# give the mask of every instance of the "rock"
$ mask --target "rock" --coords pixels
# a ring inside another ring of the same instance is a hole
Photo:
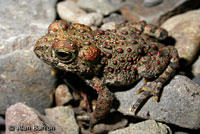
[[[50,108],[45,110],[47,118],[52,121],[59,125],[66,134],[79,134],[79,128],[77,124],[74,116],[74,112],[73,109],[72,109],[68,107],[58,106],[60,107]]]
[[[162,3],[164,1],[162,0],[144,0],[144,6],[149,7],[156,6]]]
[[[54,86],[54,79],[50,74],[50,67],[43,64],[35,55],[32,50],[32,49],[28,50],[17,50],[5,56],[1,56],[0,59],[0,65],[1,63],[0,70],[1,74],[0,75],[1,80],[0,81],[1,88],[0,89],[1,94],[0,95],[0,113],[3,115],[7,107],[18,102],[25,102],[30,106],[40,111],[40,112],[44,112],[44,108],[48,107],[51,105],[52,101],[50,98],[50,94]]]
[[[5,129],[4,131],[5,127],[5,122],[4,118],[0,116],[0,134],[5,134]]]
[[[197,60],[196,60],[192,66],[192,72],[194,76],[195,74],[195,76],[199,74],[200,74],[200,55]]]
[[[196,8],[198,8],[200,4],[200,1],[198,0],[165,0],[160,4],[152,8],[146,7],[144,5],[143,0],[127,0],[126,2],[122,4],[121,9],[122,14],[125,16],[128,21],[136,22],[137,21],[144,20],[148,22],[149,23],[160,25],[164,22],[169,18],[173,16],[187,11]]]
[[[5,119],[4,121],[3,117],[0,116],[0,126],[6,125],[5,124]]]
[[[107,133],[110,134],[172,134],[172,132],[168,126],[164,124],[158,122],[158,124],[156,121],[152,120],[146,120],[148,121],[144,121],[139,123],[134,124],[130,124],[127,128],[117,130]]]
[[[61,85],[59,85],[56,90],[55,93],[56,105],[59,106],[63,105],[67,103],[74,98],[72,96],[67,85],[63,84]]]
[[[35,134],[36,132],[42,134],[64,134],[64,133],[60,127],[56,124],[52,122],[49,121],[46,117],[42,115],[37,111],[27,106],[22,103],[18,103],[16,104],[11,106],[7,109],[6,114],[6,134],[27,134]],[[47,130],[44,130],[45,129]]]
[[[98,134],[107,133],[112,130],[114,130],[125,127],[128,123],[128,120],[126,119],[122,119],[122,120],[116,123],[111,125],[103,124],[98,124],[94,126],[94,130],[93,130],[95,134]]]
[[[85,15],[83,15],[77,18],[76,21],[77,22],[81,24],[84,24],[90,26],[98,26],[102,23],[103,17],[104,16],[100,13],[92,12],[94,13],[89,13]]]
[[[1,1],[0,4],[1,7],[0,10],[1,13],[0,20],[4,20],[0,22],[0,39],[1,37],[0,44],[0,55],[7,54],[17,50],[25,49],[26,50],[30,49],[38,38],[40,38],[45,32],[46,34],[46,30],[51,22],[55,19],[55,15],[56,15],[54,7],[56,2],[56,0],[44,1],[37,0],[33,1],[21,0],[9,0],[5,1]]]
[[[89,11],[95,11],[103,14],[104,15],[108,15],[113,12],[119,10],[120,6],[122,2],[122,0],[94,0],[96,1],[92,0],[78,0],[78,2],[77,3],[79,7],[80,5],[80,7]]]
[[[5,127],[5,121],[0,115],[0,134],[5,134],[5,129],[4,131]]]
[[[200,74],[197,75],[191,80],[195,82],[200,86]]]
[[[55,78],[50,75],[51,68],[43,63],[37,58],[33,52],[33,46],[39,38],[47,32],[48,25],[55,19],[55,11],[54,7],[57,0],[42,1],[38,0],[33,1],[21,0],[8,0],[6,1],[0,1],[0,13],[1,11],[0,22],[0,77],[0,114],[4,115],[6,110],[9,106],[18,102],[26,102],[26,104],[35,108],[41,112],[43,112],[45,107],[46,108],[51,105],[51,101],[49,96],[54,87]]]
[[[57,9],[58,15],[59,15],[61,19],[72,22],[75,22],[77,18],[81,16],[86,15],[86,12],[80,8],[78,6],[75,2],[71,1],[61,1],[63,2],[59,2],[57,5]]]
[[[189,134],[191,133],[183,132],[174,132],[174,134]]]
[[[0,134],[5,134],[5,131],[0,131]]]
[[[199,86],[188,78],[184,76],[178,75],[171,80],[169,84],[164,87],[160,100],[160,102],[156,102],[152,97],[145,103],[137,114],[138,117],[147,119],[151,119],[177,125],[185,128],[196,129],[200,128],[200,122],[199,118],[200,110],[200,86]],[[139,96],[140,95],[136,95],[136,91],[144,84],[141,80],[135,87],[129,90],[121,92],[115,92],[116,99],[118,99],[120,103],[120,105],[118,109],[118,111],[126,115],[134,116],[130,109]]]
[[[116,24],[113,22],[110,22],[103,24],[101,27],[102,30],[112,29],[116,29]]]
[[[162,26],[164,28],[169,32],[169,36],[171,36],[176,39],[176,42],[175,47],[177,48],[180,58],[182,58],[183,62],[180,63],[185,66],[191,64],[192,62],[196,57],[199,53],[200,47],[200,25],[199,20],[200,22],[199,14],[200,16],[200,10],[195,10],[179,15],[175,16],[167,20]]]
[[[125,22],[126,21],[124,16],[116,13],[112,13],[110,16],[103,19],[103,23],[114,22],[116,24],[120,24]]]

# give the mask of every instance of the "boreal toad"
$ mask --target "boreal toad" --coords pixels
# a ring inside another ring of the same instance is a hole
[[[126,86],[132,84],[141,78],[145,78],[145,85],[137,91],[137,94],[143,92],[142,94],[132,107],[132,111],[135,111],[144,100],[150,96],[154,96],[154,100],[158,100],[160,91],[164,84],[173,76],[178,64],[179,59],[177,51],[173,46],[166,46],[163,44],[159,43],[159,40],[164,40],[168,35],[167,31],[153,25],[147,24],[143,21],[136,23],[124,23],[119,25],[113,30],[100,30],[102,29],[93,30],[88,26],[81,24],[73,24],[69,25],[66,21],[61,20],[57,20],[49,26],[47,34],[38,40],[34,48],[35,54],[42,60],[48,64],[67,72],[72,72],[77,74],[98,92],[98,97],[95,110],[93,112],[90,122],[90,128],[98,121],[104,118],[111,108],[114,96],[112,92],[108,89],[107,85],[122,86]]]

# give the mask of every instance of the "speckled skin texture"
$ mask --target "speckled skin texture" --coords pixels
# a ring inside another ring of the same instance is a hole
[[[107,85],[122,86],[126,86],[132,84],[141,78],[145,78],[145,86],[138,90],[137,94],[143,92],[142,94],[132,107],[132,111],[136,110],[144,100],[153,95],[156,101],[158,99],[160,91],[163,86],[174,74],[175,70],[178,66],[178,59],[179,61],[177,50],[172,46],[166,46],[157,42],[166,38],[168,34],[164,29],[156,27],[157,26],[146,24],[144,21],[136,23],[127,23],[118,25],[115,30],[109,30],[105,31],[98,29],[93,31],[90,27],[80,24],[69,24],[62,20],[53,22],[49,27],[47,34],[38,40],[35,46],[34,51],[39,58],[48,64],[67,72],[72,72],[77,74],[98,92],[98,98],[95,110],[93,112],[90,122],[91,129],[95,123],[105,117],[105,116],[110,110],[114,96],[107,87]]]

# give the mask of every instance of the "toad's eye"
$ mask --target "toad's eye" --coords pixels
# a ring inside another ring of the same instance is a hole
[[[58,59],[65,61],[69,61],[72,57],[72,56],[71,52],[56,52],[56,57],[57,55]]]

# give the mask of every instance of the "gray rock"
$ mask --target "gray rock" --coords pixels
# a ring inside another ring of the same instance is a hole
[[[54,122],[59,125],[66,134],[79,134],[79,128],[77,124],[74,116],[74,112],[72,108],[60,106],[58,107],[53,108],[49,109],[51,108],[45,110],[47,118],[53,122]]]
[[[115,5],[119,5],[122,4],[123,1],[126,1],[124,0],[107,0],[109,1],[113,4]]]
[[[197,75],[191,80],[197,83],[199,86],[200,84],[200,74]]]
[[[0,55],[5,54],[7,54],[16,50],[17,50],[26,49],[24,50],[30,49],[38,38],[45,33],[48,26],[55,18],[56,13],[55,12],[54,5],[55,7],[56,0],[43,1],[39,0],[32,1],[30,0],[7,0],[5,1],[0,1],[0,10],[1,14],[0,19],[0,39],[1,37],[0,44]]]
[[[49,121],[46,117],[42,115],[37,111],[27,106],[22,103],[18,103],[16,104],[11,106],[7,109],[6,114],[6,134],[28,134],[34,134],[39,132],[41,134],[64,134],[64,133],[60,127],[56,124],[52,122]],[[43,129],[45,128],[46,130]],[[25,130],[27,131],[24,131]]]
[[[37,0],[33,1],[21,0],[8,0],[4,1],[0,1],[0,10],[1,14],[0,19],[0,77],[0,114],[4,114],[6,109],[11,105],[20,102],[26,102],[26,104],[35,108],[41,112],[52,104],[49,96],[51,91],[54,87],[53,84],[55,80],[50,74],[51,70],[50,67],[41,62],[34,54],[32,48],[38,38],[40,38],[47,30],[48,26],[55,18],[55,10],[54,8],[56,0],[43,1]]]
[[[57,107],[58,106],[68,103],[69,101],[73,99],[73,97],[70,92],[68,86],[64,84],[60,85],[59,85],[56,90],[55,93],[55,98]]]
[[[5,119],[4,121],[3,117],[0,116],[0,126],[6,125],[5,124]]]
[[[156,6],[151,8],[147,7],[144,6],[143,0],[127,0],[123,5],[122,3],[121,10],[122,14],[125,16],[128,21],[136,22],[137,21],[144,20],[148,22],[149,23],[160,25],[164,22],[169,18],[173,16],[187,11],[193,9],[197,8],[199,6],[200,2],[199,0],[165,0],[160,4]]]
[[[103,24],[101,27],[102,30],[112,29],[116,29],[116,24],[113,22],[110,22]]]
[[[144,6],[148,7],[152,7],[160,4],[164,1],[162,0],[144,0]]]
[[[89,11],[94,11],[99,12],[105,15],[108,15],[113,12],[119,10],[120,6],[121,6],[122,0],[94,0],[96,1],[92,0],[78,0],[77,4],[82,8],[85,9]]]
[[[5,129],[5,122],[4,118],[0,116],[0,127],[4,127]],[[0,128],[0,134],[5,134],[5,130],[1,130]]]
[[[189,134],[191,133],[183,132],[179,132],[181,131],[177,132],[174,132],[174,134]]]
[[[126,21],[124,16],[116,13],[112,13],[110,16],[103,19],[103,23],[114,22],[116,24],[120,24],[125,22]]]
[[[0,97],[0,113],[4,115],[6,108],[13,104],[17,102],[26,102],[26,104],[42,112],[43,111],[44,113],[44,108],[48,107],[50,106],[52,101],[50,98],[50,94],[54,86],[54,79],[50,74],[50,67],[43,64],[35,55],[32,50],[32,49],[28,50],[17,50],[13,52],[6,55],[0,57],[0,65],[1,63],[0,70],[1,85],[0,92],[1,92]]]
[[[195,129],[200,128],[200,122],[199,118],[200,110],[200,86],[199,86],[188,78],[184,76],[178,75],[171,80],[169,84],[164,87],[161,97],[160,102],[156,102],[153,98],[153,97],[148,100],[140,110],[137,114],[137,116],[143,118],[148,119],[152,119],[168,123],[177,125],[186,128]],[[133,116],[135,115],[131,112],[131,108],[134,102],[136,102],[136,100],[140,96],[136,95],[136,91],[144,84],[141,80],[135,87],[129,90],[122,92],[116,92],[115,95],[118,100],[119,100],[120,104],[118,111],[126,115],[130,115]]]
[[[155,122],[157,121],[151,120],[146,120],[148,121],[144,121],[139,123],[134,124],[130,124],[127,128],[117,130],[107,133],[110,134],[172,134],[172,132],[168,126],[164,124],[160,123]]]
[[[86,12],[80,8],[78,6],[74,1],[62,1],[64,2],[59,2],[57,5],[57,9],[58,15],[59,15],[61,19],[72,22],[75,22],[77,18],[81,16],[86,15]]]
[[[74,22],[77,22],[81,24],[84,24],[90,26],[98,26],[102,23],[103,17],[104,16],[100,13],[94,12],[90,13],[89,13],[85,15],[79,16],[81,17],[76,18],[76,21]]]
[[[114,124],[109,125],[105,124],[99,124],[95,125],[93,130],[95,134],[109,133],[107,132],[118,129],[125,127],[128,123],[128,120],[127,119],[123,119],[118,122]]]
[[[199,74],[200,74],[200,55],[197,60],[196,60],[192,66],[192,72],[194,76],[195,74],[195,76]]]
[[[170,37],[171,35],[176,41],[175,47],[178,51],[180,58],[181,58],[185,61],[180,64],[185,66],[191,64],[194,60],[199,55],[200,45],[200,23],[199,25],[200,17],[199,19],[200,14],[200,10],[195,10],[179,15],[175,16],[167,20],[162,26],[164,28],[168,31]]]

